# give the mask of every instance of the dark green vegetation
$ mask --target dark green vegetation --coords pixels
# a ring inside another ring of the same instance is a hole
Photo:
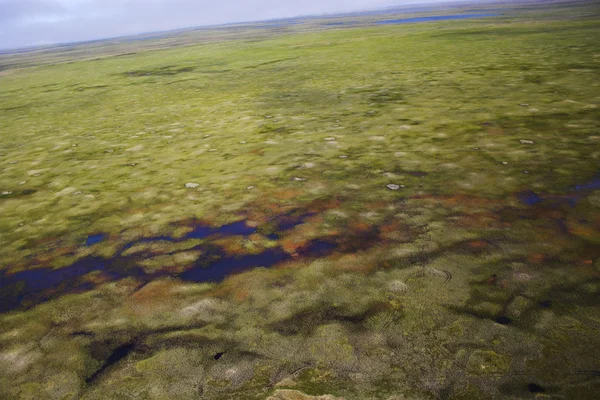
[[[459,399],[596,398],[600,387],[598,354],[600,319],[600,166],[599,87],[600,44],[598,8],[571,5],[555,9],[532,8],[492,19],[405,25],[372,26],[228,40],[119,56],[44,65],[18,69],[5,66],[0,76],[0,259],[3,277],[44,267],[60,269],[89,258],[133,257],[135,264],[117,263],[118,274],[98,270],[64,283],[36,298],[26,298],[20,309],[0,314],[0,397],[26,399],[186,398],[219,399],[309,398],[280,388],[347,399]],[[191,283],[179,278],[193,265],[206,262],[216,248],[234,258],[281,248],[294,260],[270,269],[257,268],[215,283]],[[197,224],[216,226],[243,220],[257,232],[187,239]],[[304,250],[316,240],[337,244],[325,257],[308,258]],[[0,287],[4,302],[24,294],[27,289],[17,284]],[[149,281],[134,275],[118,280],[137,268],[162,277]],[[288,214],[307,216],[302,223],[283,230]],[[163,238],[126,248],[128,243],[151,237]]]

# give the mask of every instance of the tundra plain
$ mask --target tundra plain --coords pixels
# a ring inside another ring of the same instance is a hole
[[[469,13],[469,6],[398,15],[356,15],[192,30],[137,40],[123,39],[0,55],[0,397],[8,399],[533,399],[596,399],[600,393],[600,85],[600,8],[592,1],[487,5],[480,13],[496,14],[479,18],[391,24],[376,21]]]

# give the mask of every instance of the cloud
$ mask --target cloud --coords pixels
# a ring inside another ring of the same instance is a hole
[[[0,48],[12,48],[45,43],[56,43],[87,40],[205,25],[279,18],[370,9],[398,4],[401,0],[298,0],[293,2],[282,0],[220,0],[216,1],[198,0],[0,0]],[[429,0],[408,0],[403,3],[425,2]]]
[[[51,18],[57,15],[64,15],[67,11],[59,1],[43,0],[0,0],[0,24],[11,23],[18,23],[23,21],[36,19],[42,17],[46,17]]]

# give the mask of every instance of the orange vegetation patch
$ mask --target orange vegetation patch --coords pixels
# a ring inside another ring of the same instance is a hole
[[[349,229],[354,232],[360,233],[363,232],[367,232],[371,230],[373,226],[363,221],[358,220],[354,220],[349,223]]]
[[[487,248],[489,244],[488,242],[481,240],[477,240],[466,243],[468,246],[475,249],[480,249]]]
[[[547,257],[543,254],[539,253],[534,253],[536,254],[529,255],[527,259],[528,261],[529,262],[533,264],[540,264],[544,262],[546,258]]]
[[[231,295],[234,300],[239,303],[240,302],[244,301],[249,296],[249,292],[248,288],[244,287],[236,287],[235,289],[231,291]]]
[[[380,233],[380,237],[383,239],[399,241],[409,241],[411,238],[411,233],[409,227],[395,220],[394,222],[383,225],[379,228]]]
[[[280,190],[275,192],[271,195],[273,199],[274,198],[283,200],[287,200],[295,198],[302,194],[302,192],[296,189],[283,189],[285,190]]]
[[[47,263],[55,259],[60,256],[71,255],[76,252],[79,246],[73,245],[66,246],[60,247],[51,251],[45,252],[36,256],[35,261],[36,263],[41,264]]]
[[[378,266],[378,264],[374,262],[366,260],[360,257],[356,254],[345,254],[339,258],[335,264],[336,269],[344,271],[366,274],[373,272]]]
[[[226,238],[220,239],[213,242],[222,248],[227,254],[238,255],[243,255],[249,252],[244,248],[242,240],[238,237],[228,237]]]
[[[263,220],[268,220],[274,216],[282,214],[291,209],[290,207],[279,203],[273,202],[270,197],[267,199],[262,199],[256,202],[249,205],[248,208],[249,209],[248,214],[253,219],[263,216]]]
[[[568,221],[568,226],[569,232],[575,235],[592,242],[596,242],[600,243],[600,231],[596,230],[593,226],[586,224],[579,223],[574,221]]]
[[[95,285],[97,285],[110,281],[111,279],[108,275],[100,272],[93,272],[95,273],[90,273],[81,277],[82,281],[91,283]]]
[[[162,266],[160,270],[164,273],[171,274],[178,274],[183,272],[188,268],[190,264],[184,265],[186,264],[182,264],[178,265],[175,265],[163,267]]]
[[[330,210],[333,208],[338,208],[342,205],[342,201],[338,199],[334,198],[328,199],[321,199],[315,200],[308,205],[308,211],[312,212],[316,212]]]
[[[78,247],[75,245],[69,245],[71,246],[67,246],[61,247],[54,251],[54,254],[57,256],[61,256],[70,254],[74,253],[77,249]]]
[[[142,288],[131,295],[131,299],[140,304],[150,304],[164,301],[167,298],[171,296],[174,289],[181,284],[171,280],[160,280],[151,282],[144,286]]]
[[[395,231],[399,230],[402,225],[397,221],[393,221],[393,222],[385,224],[379,227],[380,232],[385,233],[395,232]]]
[[[256,291],[263,287],[271,285],[276,274],[275,274],[273,270],[265,271],[257,270],[247,271],[247,272],[227,277],[222,283],[208,294],[209,296],[214,297],[229,298],[239,303],[248,299],[253,291]]]
[[[504,134],[504,130],[501,128],[490,128],[486,129],[486,132],[491,135],[495,135]]]
[[[490,227],[494,224],[498,223],[499,217],[497,214],[490,212],[480,212],[482,213],[477,213],[460,215],[454,218],[454,223],[460,227],[467,228]]]
[[[126,213],[130,215],[137,215],[135,214],[143,215],[147,210],[139,208],[129,207],[124,210],[125,212]]]
[[[298,250],[306,246],[308,242],[305,238],[298,238],[286,237],[281,240],[281,246],[285,252],[295,257],[298,256]]]
[[[388,202],[380,201],[376,201],[378,202],[372,202],[368,203],[365,205],[365,209],[370,210],[374,210],[381,209],[385,208],[391,204]]]

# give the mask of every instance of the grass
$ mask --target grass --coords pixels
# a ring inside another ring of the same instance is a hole
[[[599,344],[594,332],[598,319],[600,202],[597,189],[574,190],[597,176],[600,155],[598,66],[600,54],[597,7],[574,4],[557,12],[552,7],[526,9],[493,19],[387,26],[362,25],[341,29],[301,29],[249,39],[232,36],[174,48],[165,45],[115,57],[115,47],[100,48],[102,56],[55,63],[53,53],[13,58],[28,68],[5,68],[0,77],[0,268],[7,274],[38,267],[61,267],[90,256],[111,257],[135,238],[159,236],[184,237],[192,220],[217,226],[244,218],[259,229],[253,236],[216,239],[214,243],[234,254],[255,253],[274,246],[272,219],[291,211],[315,213],[302,224],[281,234],[276,243],[293,256],[312,239],[338,240],[340,247],[328,257],[313,260],[300,257],[275,269],[255,269],[217,283],[193,284],[166,277],[147,283],[133,277],[115,282],[99,273],[82,277],[93,288],[82,293],[50,292],[46,303],[0,315],[0,394],[13,398],[125,398],[266,398],[278,388],[293,388],[311,395],[331,394],[349,399],[388,399],[403,393],[409,398],[527,398],[532,383],[555,395],[585,397],[599,388],[592,374],[599,368],[590,349]],[[139,265],[153,273],[177,263],[182,271],[201,254],[191,242],[138,244],[127,252],[151,255]],[[531,207],[519,202],[519,192],[532,190],[546,200]],[[87,236],[105,232],[107,241],[84,248]],[[3,296],[13,296],[22,289],[2,287]],[[364,246],[368,234],[377,238],[375,246]],[[405,186],[397,191],[387,189],[388,183]]]

